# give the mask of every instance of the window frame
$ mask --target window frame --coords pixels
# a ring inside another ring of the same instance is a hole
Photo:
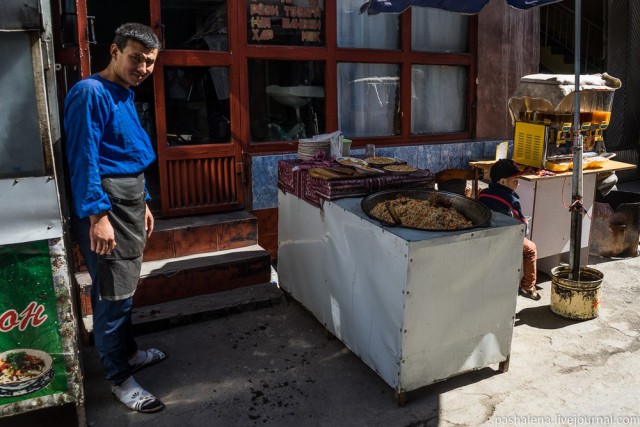
[[[411,7],[400,15],[399,50],[388,50],[337,48],[337,0],[325,0],[324,47],[272,46],[250,44],[246,36],[247,20],[247,8],[251,0],[237,0],[229,4],[229,52],[183,51],[172,51],[172,60],[163,61],[165,65],[201,65],[230,67],[231,108],[232,130],[239,138],[243,152],[250,154],[275,154],[296,152],[297,141],[252,142],[250,133],[248,67],[249,61],[254,59],[292,61],[324,61],[325,91],[325,132],[338,130],[337,63],[344,62],[392,63],[400,66],[401,110],[401,131],[399,135],[376,137],[353,137],[353,148],[360,148],[369,143],[384,146],[412,145],[446,143],[468,140],[474,136],[477,65],[477,15],[469,18],[469,53],[439,53],[411,51]],[[451,65],[468,67],[467,122],[465,131],[443,134],[411,134],[411,83],[411,70],[413,65]]]

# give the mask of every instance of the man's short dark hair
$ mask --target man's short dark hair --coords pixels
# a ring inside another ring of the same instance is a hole
[[[138,23],[125,23],[116,29],[113,43],[116,44],[119,50],[123,51],[129,40],[133,40],[138,42],[148,49],[160,49],[160,43],[158,38],[151,28],[146,25]]]

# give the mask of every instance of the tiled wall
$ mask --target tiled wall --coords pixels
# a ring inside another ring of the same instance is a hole
[[[404,160],[409,164],[422,169],[428,169],[435,173],[443,169],[452,168],[467,168],[469,161],[495,158],[495,148],[500,141],[479,141],[464,143],[390,147],[378,147],[376,151],[377,156],[393,157]],[[256,156],[252,158],[252,178],[253,210],[277,208],[277,176],[278,170],[277,165],[279,160],[284,159],[297,158],[297,154],[288,154],[284,155]],[[354,149],[351,154],[363,154],[363,149]]]

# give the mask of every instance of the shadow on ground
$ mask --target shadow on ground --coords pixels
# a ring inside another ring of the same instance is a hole
[[[422,387],[416,390],[410,391],[407,395],[409,402],[419,400],[424,403],[431,401],[436,410],[439,406],[439,400],[441,395],[463,387],[471,385],[503,373],[500,370],[489,367],[469,372],[449,378],[444,381]]]
[[[535,307],[525,308],[516,313],[516,317],[515,326],[526,325],[540,329],[560,329],[574,324],[581,321],[577,320],[572,320],[561,317],[552,312],[549,305],[544,305]]]

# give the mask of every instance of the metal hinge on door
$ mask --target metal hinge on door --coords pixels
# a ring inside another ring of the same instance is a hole
[[[243,162],[237,162],[236,165],[236,174],[239,175],[243,186],[246,185],[246,178],[247,174],[245,170],[244,171],[245,163]]]

